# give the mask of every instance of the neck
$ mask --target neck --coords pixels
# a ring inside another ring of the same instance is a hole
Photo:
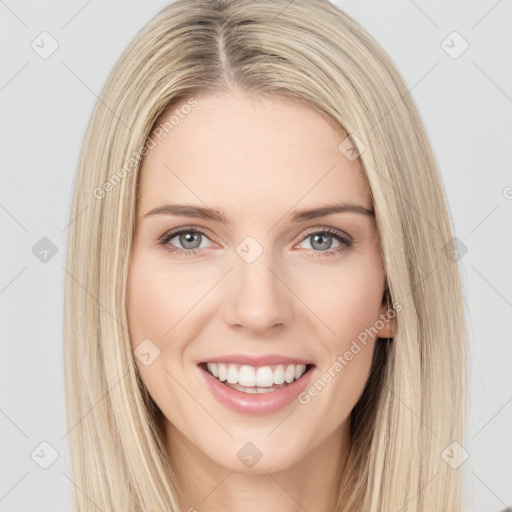
[[[246,512],[259,512],[263,510],[278,510],[282,512],[295,512],[299,510],[314,510],[318,512],[332,512],[336,507],[339,497],[339,486],[345,476],[345,470],[351,443],[349,418],[327,438],[295,462],[292,466],[277,472],[244,473],[232,471],[223,467],[203,453],[178,430],[171,424],[166,423],[166,442],[179,491],[179,500],[184,510],[192,512],[237,512],[242,509]],[[347,497],[343,496],[341,503],[345,503]]]

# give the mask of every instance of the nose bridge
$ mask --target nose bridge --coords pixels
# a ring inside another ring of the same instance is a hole
[[[275,268],[281,268],[273,256],[273,250],[265,249],[253,239],[247,238],[236,248],[235,270],[232,276],[235,283],[231,282],[230,291],[230,300],[226,302],[228,322],[232,325],[241,325],[251,330],[262,330],[278,324],[285,324],[289,321],[291,312],[290,293],[279,277],[279,272]]]

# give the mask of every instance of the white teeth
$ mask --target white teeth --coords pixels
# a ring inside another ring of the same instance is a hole
[[[227,381],[228,383],[233,384],[238,383],[239,376],[239,372],[237,370],[235,366],[231,365],[227,367]]]
[[[245,365],[240,368],[238,378],[238,382],[241,386],[250,387],[254,387],[256,384],[256,375],[255,370],[252,366]]]
[[[306,372],[306,365],[296,365],[292,364],[286,365],[280,364],[273,367],[269,366],[265,366],[257,368],[247,365],[238,365],[222,363],[207,363],[207,368],[209,372],[221,382],[227,381],[230,384],[238,384],[244,387],[249,387],[268,388],[274,385],[280,385],[285,382],[289,384],[298,379]]]
[[[259,387],[271,387],[273,384],[273,374],[272,369],[268,366],[264,366],[266,367],[261,367],[257,369],[256,376],[256,385]]]
[[[284,382],[285,371],[283,365],[278,365],[274,371],[273,380],[274,384],[283,384]]]
[[[289,365],[286,369],[284,377],[286,382],[289,383],[293,382],[293,381],[295,377],[295,368],[293,365]]]
[[[216,363],[211,363],[209,368],[214,377],[219,377],[218,367]]]
[[[224,365],[218,364],[218,377],[219,381],[223,382],[226,381],[227,377],[227,369],[226,365]],[[210,363],[207,364],[209,371],[213,373],[210,366]]]
[[[273,389],[275,388],[259,387],[244,387],[238,384],[233,384],[229,386],[237,390],[247,393],[252,394],[258,394],[272,392],[279,388]]]

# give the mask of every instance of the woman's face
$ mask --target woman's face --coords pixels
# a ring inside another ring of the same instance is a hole
[[[317,447],[349,432],[349,416],[368,379],[376,336],[390,337],[390,322],[382,324],[384,275],[374,217],[365,210],[371,210],[370,193],[358,159],[338,148],[347,136],[309,107],[281,99],[256,96],[238,90],[230,94],[196,97],[190,108],[182,108],[167,127],[151,137],[155,144],[142,164],[136,231],[128,280],[128,312],[131,343],[144,384],[166,419],[167,441],[207,456],[215,464],[233,471],[273,472],[289,468]],[[349,209],[329,212],[324,208],[343,205]]]

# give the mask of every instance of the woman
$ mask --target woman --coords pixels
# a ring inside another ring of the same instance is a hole
[[[86,133],[75,188],[67,260],[65,353],[68,420],[78,510],[191,510],[461,511],[460,468],[464,461],[463,424],[465,404],[465,328],[460,285],[445,197],[422,121],[404,82],[386,53],[353,19],[326,1],[220,1],[180,0],[166,7],[137,35],[111,73]]]

